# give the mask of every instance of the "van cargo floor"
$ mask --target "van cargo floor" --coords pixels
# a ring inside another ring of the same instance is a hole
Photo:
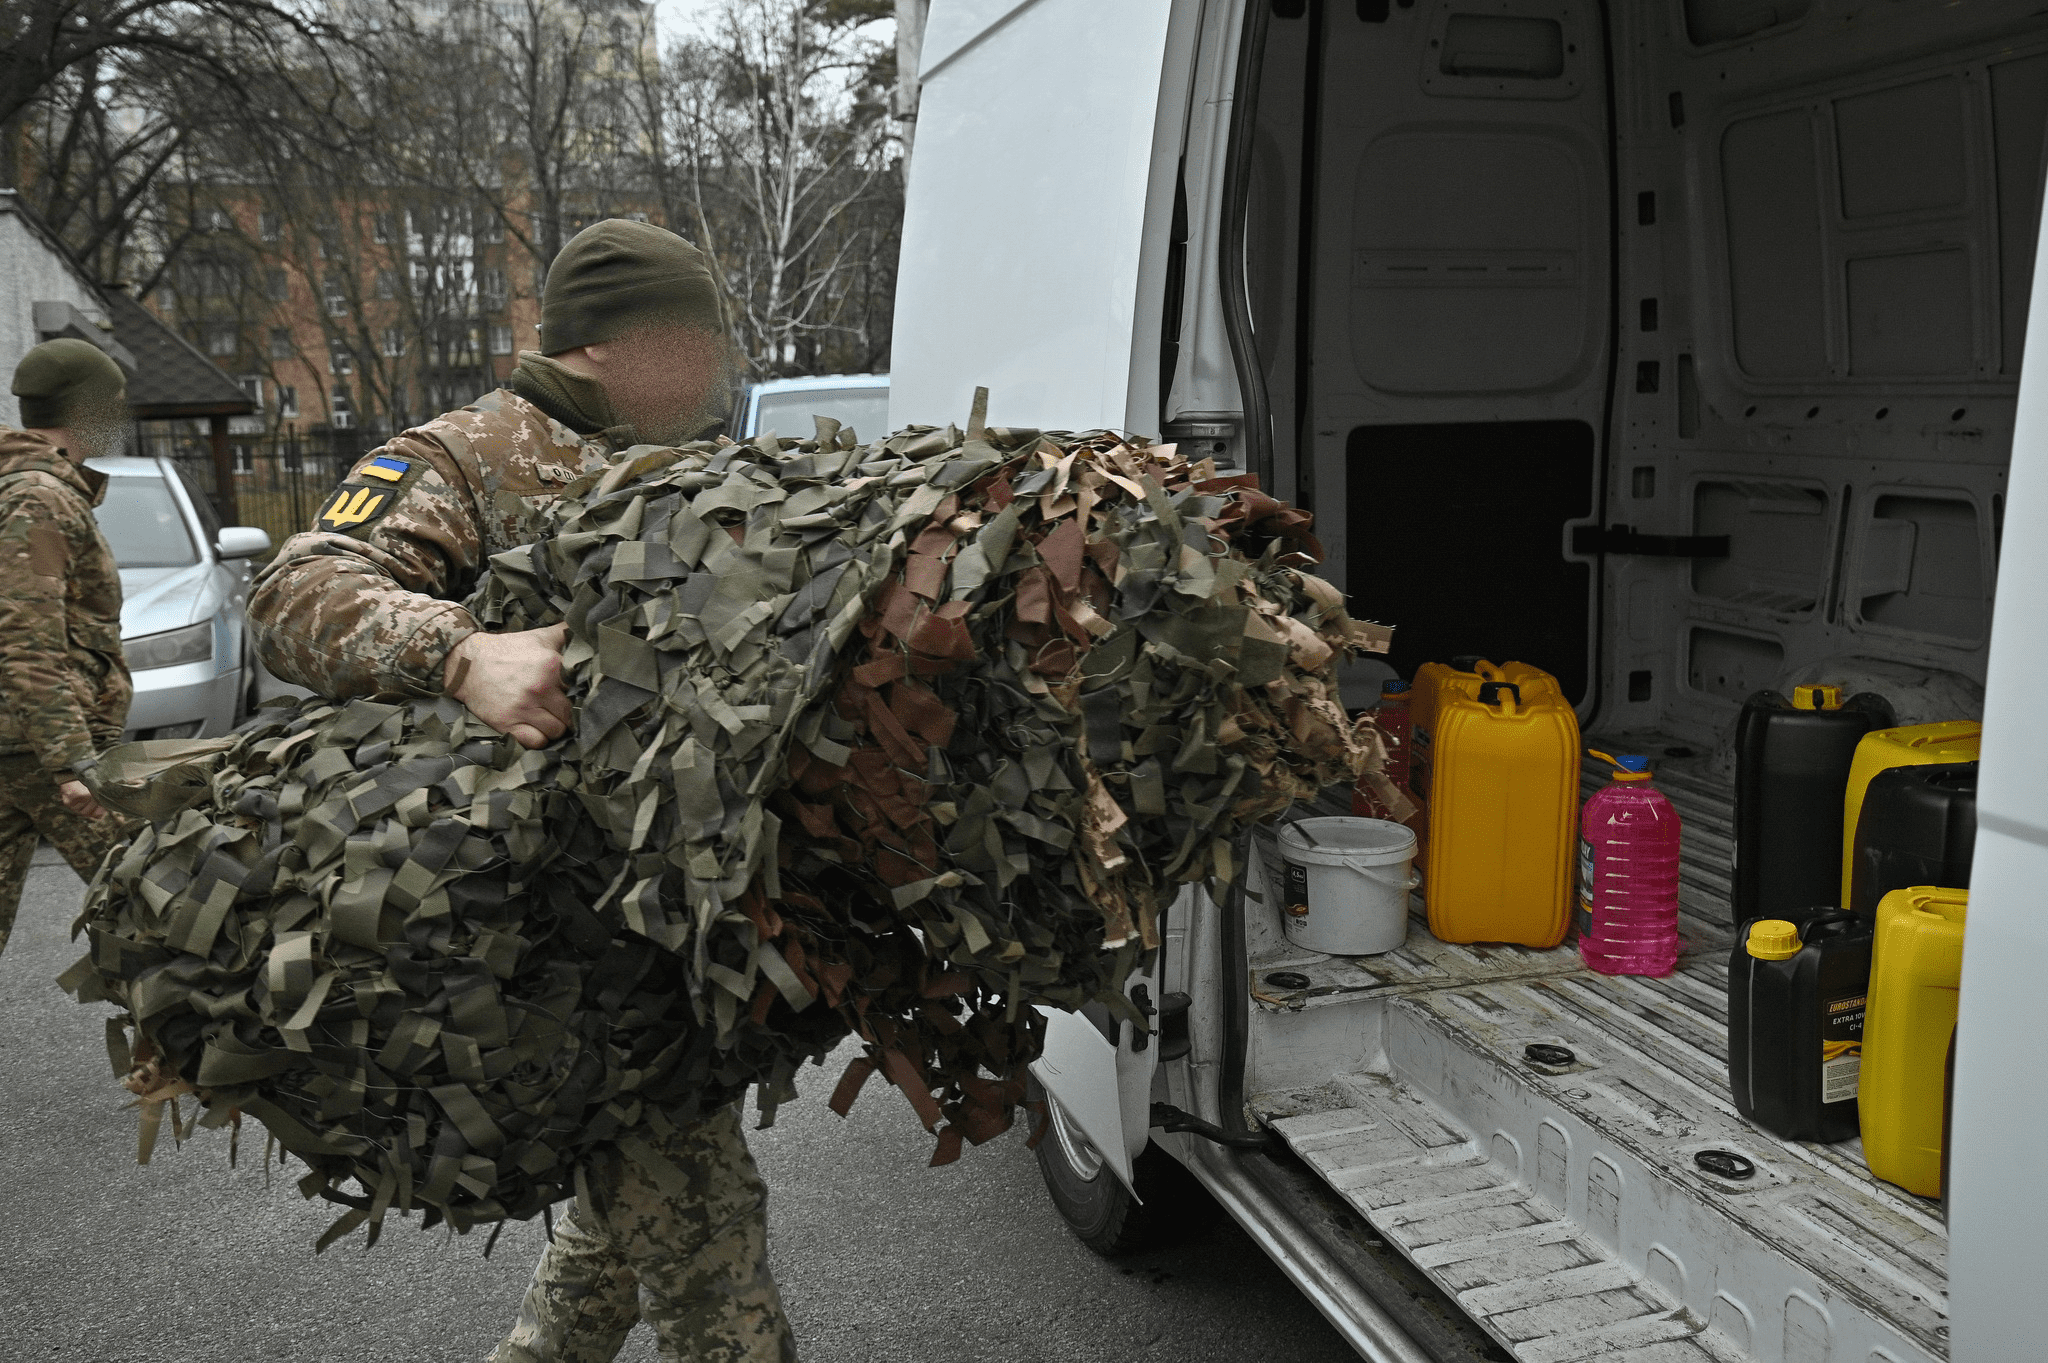
[[[1703,884],[1727,825],[1726,798],[1711,780],[1666,782],[1688,824],[1687,953],[1668,979],[1607,978],[1582,968],[1569,945],[1552,951],[1439,944],[1418,920],[1403,951],[1357,960],[1254,951],[1253,997],[1264,1014],[1345,1006],[1379,1010],[1380,1053],[1365,1069],[1316,1084],[1254,1093],[1251,1106],[1325,1181],[1523,1363],[1561,1363],[1595,1356],[1634,1363],[1929,1363],[1947,1357],[1945,1233],[1938,1206],[1872,1178],[1856,1141],[1837,1146],[1778,1141],[1735,1114],[1726,1071],[1726,857],[1718,859],[1719,887]],[[1284,967],[1313,984],[1277,999],[1264,981]],[[1569,1056],[1527,1050],[1536,1043],[1565,1048]]]

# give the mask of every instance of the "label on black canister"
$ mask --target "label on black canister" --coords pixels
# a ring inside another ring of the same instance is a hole
[[[1290,861],[1284,864],[1284,876],[1285,888],[1284,903],[1286,911],[1295,918],[1304,918],[1309,910],[1307,867]]]
[[[1825,1005],[1822,1020],[1821,1102],[1829,1104],[1852,1100],[1857,1097],[1860,1076],[1861,1046],[1867,999],[1866,994],[1828,1001]]]
[[[1593,882],[1594,868],[1594,848],[1591,840],[1582,838],[1579,842],[1577,881],[1578,886],[1577,907],[1574,917],[1579,937],[1583,940],[1591,938],[1592,930]]]

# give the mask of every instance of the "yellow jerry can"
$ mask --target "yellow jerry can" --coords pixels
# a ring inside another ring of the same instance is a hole
[[[1858,1099],[1862,1142],[1872,1174],[1925,1198],[1941,1195],[1944,1099],[1947,1059],[1957,1018],[1967,890],[1915,887],[1891,891],[1879,904],[1864,1032]]]
[[[1841,884],[1839,906],[1846,909],[1850,904],[1853,874],[1855,834],[1869,783],[1880,771],[1901,766],[1958,763],[1979,760],[1982,724],[1973,720],[1955,720],[1878,730],[1865,734],[1856,747],[1845,794],[1844,807]]]
[[[1427,662],[1417,667],[1409,698],[1411,741],[1410,789],[1419,799],[1428,799],[1439,711],[1446,697],[1457,695],[1476,698],[1480,685],[1487,681],[1507,681],[1521,688],[1525,703],[1532,703],[1541,695],[1563,699],[1555,677],[1531,665],[1513,661],[1500,665],[1483,659],[1471,660],[1470,671],[1453,664]]]
[[[1578,811],[1579,733],[1575,713],[1548,675],[1527,668],[1522,682],[1502,678],[1479,681],[1470,696],[1454,685],[1444,689],[1437,711],[1424,893],[1431,932],[1449,943],[1506,942],[1548,949],[1563,940],[1569,921]]]

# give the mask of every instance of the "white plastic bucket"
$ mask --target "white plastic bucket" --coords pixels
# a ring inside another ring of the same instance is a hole
[[[1394,950],[1403,944],[1408,926],[1408,894],[1420,881],[1412,866],[1417,841],[1413,830],[1392,821],[1353,817],[1315,817],[1284,826],[1277,838],[1284,871],[1280,907],[1285,936],[1298,947],[1331,955],[1366,955]]]

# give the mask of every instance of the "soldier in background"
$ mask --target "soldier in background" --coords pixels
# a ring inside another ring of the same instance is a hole
[[[85,459],[116,454],[128,422],[125,375],[107,354],[83,340],[59,339],[36,346],[19,362],[12,383],[25,429],[0,428],[0,951],[5,948],[39,836],[47,838],[82,877],[90,880],[105,854],[124,834],[124,825],[99,806],[83,781],[103,748],[119,739],[133,691],[120,644],[121,590],[117,567],[91,511],[103,498],[107,475],[84,466]]]
[[[542,302],[539,352],[522,352],[509,387],[401,435],[360,461],[316,516],[313,530],[289,539],[257,583],[249,606],[263,662],[277,675],[331,698],[449,694],[498,731],[536,749],[563,735],[572,719],[559,668],[566,627],[487,634],[462,605],[490,556],[534,540],[541,510],[574,478],[604,467],[629,444],[680,444],[711,427],[724,410],[730,349],[717,287],[703,253],[673,234],[645,223],[607,219],[576,235],[550,267]],[[650,1170],[625,1157],[593,1162],[587,1174],[593,1197],[558,1223],[511,1333],[491,1355],[492,1363],[601,1363],[612,1358],[642,1314],[658,1333],[664,1356],[738,1363],[781,1363],[796,1356],[766,1259],[765,1189],[744,1142],[735,1105],[650,1142],[669,1167]]]

